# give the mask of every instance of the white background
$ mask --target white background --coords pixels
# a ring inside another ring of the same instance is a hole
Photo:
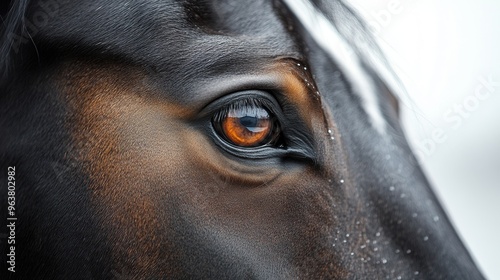
[[[488,279],[500,279],[500,189],[500,1],[492,0],[470,1],[466,0],[349,0],[350,4],[368,21],[380,44],[408,91],[408,96],[402,96],[402,119],[408,138],[433,186],[458,231],[480,268]],[[490,78],[499,84],[489,90],[482,86],[481,80]],[[482,101],[474,95],[479,86],[480,90]]]

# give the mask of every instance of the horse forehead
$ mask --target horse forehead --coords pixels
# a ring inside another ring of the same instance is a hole
[[[207,95],[207,90],[219,90],[222,81],[227,81],[251,74],[263,74],[277,58],[284,57],[302,59],[302,53],[281,13],[285,13],[284,6],[277,6],[270,0],[249,1],[246,5],[237,5],[230,1],[197,1],[193,0],[137,1],[124,2],[119,5],[105,0],[83,1],[74,1],[60,0],[57,12],[44,28],[40,29],[35,39],[44,42],[46,46],[56,46],[72,53],[77,57],[91,58],[100,57],[114,57],[128,66],[139,66],[145,70],[147,83],[158,89],[172,101],[181,105],[188,103],[191,109]],[[36,10],[36,1],[32,9]]]
[[[253,41],[257,43],[249,47],[258,55],[277,55],[295,50],[295,45],[280,15],[285,9],[277,9],[271,0],[250,1],[244,5],[222,0],[214,1],[199,1],[191,0],[175,1],[171,0],[161,1],[146,1],[124,2],[119,5],[105,0],[97,0],[89,2],[60,0],[53,8],[53,17],[38,32],[46,39],[65,40],[71,43],[99,47],[103,50],[114,50],[126,49],[138,59],[144,59],[144,52],[139,52],[140,48],[149,51],[149,56],[157,58],[175,58],[172,52],[190,51],[199,50],[192,45],[204,42],[213,47],[225,46],[226,49],[232,50],[236,47],[247,48],[247,43]],[[31,9],[34,14],[39,8],[35,4]]]

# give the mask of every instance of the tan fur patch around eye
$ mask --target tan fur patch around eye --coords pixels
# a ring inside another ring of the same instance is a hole
[[[290,102],[294,104],[300,114],[301,119],[308,121],[313,121],[318,120],[322,123],[320,111],[321,105],[319,93],[315,86],[314,82],[307,71],[307,68],[301,64],[291,59],[284,59],[276,62],[269,67],[269,75],[275,76],[285,96]]]
[[[75,148],[78,152],[78,161],[83,163],[84,172],[88,174],[95,207],[104,231],[107,232],[113,257],[115,270],[134,277],[147,278],[151,270],[164,271],[172,268],[162,267],[157,262],[160,258],[160,249],[168,248],[168,244],[162,243],[162,222],[158,220],[160,208],[159,194],[162,190],[151,188],[146,182],[160,172],[168,174],[168,169],[176,171],[176,164],[165,165],[165,151],[160,150],[156,151],[150,148],[157,143],[159,148],[166,139],[162,139],[154,132],[161,124],[155,114],[150,112],[153,108],[167,112],[182,113],[182,108],[176,111],[161,107],[166,104],[159,105],[137,94],[138,90],[146,91],[147,89],[137,87],[142,77],[137,73],[124,73],[119,69],[103,69],[72,65],[64,77],[64,92],[71,111],[70,124]],[[155,165],[163,166],[162,171]]]

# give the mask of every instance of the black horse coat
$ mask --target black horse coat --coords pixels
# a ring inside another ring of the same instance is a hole
[[[53,0],[12,2],[10,12],[3,8],[4,23],[0,45],[0,168],[1,221],[6,221],[8,166],[15,167],[15,245],[8,244],[10,230],[1,241],[2,255],[1,279],[453,279],[483,279],[442,210],[405,141],[397,116],[397,100],[376,62],[382,61],[361,22],[340,1],[315,1],[306,9],[293,0],[224,1],[166,0],[159,1]],[[327,24],[328,33],[319,34],[299,10],[315,9],[318,26]],[[9,253],[14,245],[16,273],[9,271]]]

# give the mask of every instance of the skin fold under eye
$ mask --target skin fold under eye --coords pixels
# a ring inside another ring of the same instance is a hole
[[[213,123],[216,130],[225,140],[231,144],[242,147],[256,147],[271,144],[276,140],[279,135],[279,127],[275,116],[257,100],[251,99],[237,101],[224,108],[217,113],[213,119]]]

